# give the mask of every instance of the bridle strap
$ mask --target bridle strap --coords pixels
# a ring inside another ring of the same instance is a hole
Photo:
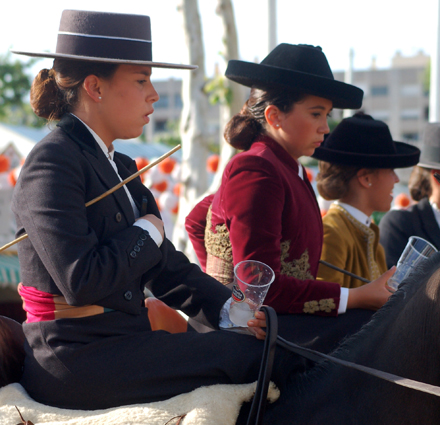
[[[376,377],[396,384],[405,387],[420,391],[437,396],[440,396],[440,387],[405,378],[392,374],[374,369],[366,366],[360,365],[324,354],[317,351],[302,347],[294,343],[287,341],[278,335],[277,338],[277,344],[281,347],[304,357],[315,362],[319,362],[325,359],[330,361],[371,375]]]

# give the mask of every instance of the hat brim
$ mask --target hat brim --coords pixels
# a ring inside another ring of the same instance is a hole
[[[440,163],[438,162],[431,162],[424,161],[417,163],[417,166],[424,168],[440,170]]]
[[[361,154],[335,150],[322,147],[317,148],[312,156],[313,158],[327,162],[342,165],[366,168],[404,168],[411,167],[418,164],[420,155],[420,151],[418,148],[402,142],[395,142],[396,150],[396,154]]]
[[[98,62],[109,63],[122,64],[143,65],[160,68],[179,69],[195,70],[199,67],[195,65],[174,64],[168,63],[136,60],[118,59],[110,58],[94,57],[74,55],[56,53],[42,52],[30,52],[14,50],[11,50],[12,53],[22,55],[33,57],[50,58],[60,58],[76,60]]]
[[[315,75],[269,65],[255,63],[237,60],[230,60],[225,75],[229,79],[242,85],[249,87],[255,87],[265,89],[269,87],[278,87],[294,89],[304,93],[321,97],[331,100],[334,108],[349,109],[358,109],[362,106],[363,92],[360,88],[354,86],[340,81]]]

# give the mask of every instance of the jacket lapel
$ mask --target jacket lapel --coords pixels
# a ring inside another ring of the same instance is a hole
[[[57,126],[63,129],[68,135],[72,139],[81,147],[84,155],[99,177],[105,187],[109,190],[121,182],[120,181],[109,161],[97,143],[92,135],[82,122],[72,115],[66,114],[62,119]],[[126,217],[129,223],[133,223],[135,218],[130,202],[123,188],[121,187],[110,195],[114,197],[119,205],[121,211]]]
[[[428,199],[426,197],[418,203],[417,207],[420,213],[421,221],[421,225],[427,235],[429,235],[430,239],[439,250],[440,248],[440,229]]]

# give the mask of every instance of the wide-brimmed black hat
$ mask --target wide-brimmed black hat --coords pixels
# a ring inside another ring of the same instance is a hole
[[[414,166],[418,163],[420,155],[420,150],[416,147],[403,142],[393,141],[390,131],[386,123],[374,119],[370,115],[359,113],[352,117],[344,119],[337,126],[325,139],[322,145],[316,149],[312,157],[316,159],[336,164],[366,168],[402,168]]]
[[[195,69],[198,66],[166,63],[162,62],[154,62],[152,58],[152,50],[150,17],[143,15],[128,14],[74,10],[63,10],[61,18],[55,53],[11,50],[15,53],[33,57],[60,58],[112,63],[143,65],[162,68]]]
[[[432,169],[440,169],[440,123],[436,122],[437,123],[428,123],[424,130],[421,147],[421,151],[420,160],[417,165],[421,167]]]
[[[260,64],[238,60],[230,60],[225,75],[229,79],[245,86],[266,89],[273,87],[279,87],[293,89],[301,92],[332,100],[334,108],[353,109],[358,109],[362,106],[363,92],[360,88],[334,79],[333,74],[321,47],[306,45],[294,45],[283,43],[274,48]]]

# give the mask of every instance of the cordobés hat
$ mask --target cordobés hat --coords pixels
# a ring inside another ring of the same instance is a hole
[[[295,90],[331,100],[334,108],[355,109],[360,108],[362,104],[363,92],[360,88],[335,80],[325,55],[320,47],[305,45],[294,45],[283,43],[273,49],[260,64],[238,60],[230,60],[225,75],[229,79],[245,86],[265,89],[278,86]]]
[[[63,10],[61,18],[55,53],[43,52],[30,52],[11,50],[13,53],[36,57],[61,58],[123,64],[147,65],[153,67],[187,69],[196,69],[198,66],[154,62],[152,58],[152,50],[150,17],[143,15],[128,14],[74,10]]]
[[[319,160],[342,165],[357,166],[364,168],[402,168],[414,166],[419,161],[420,151],[417,147],[411,145],[403,142],[393,141],[389,128],[384,122],[378,120],[374,120],[370,115],[358,113],[352,117],[344,119],[337,126],[325,139],[322,145],[316,149],[312,157]]]
[[[440,123],[428,123],[425,128],[422,141],[420,161],[417,165],[421,167],[433,169],[440,169]]]

